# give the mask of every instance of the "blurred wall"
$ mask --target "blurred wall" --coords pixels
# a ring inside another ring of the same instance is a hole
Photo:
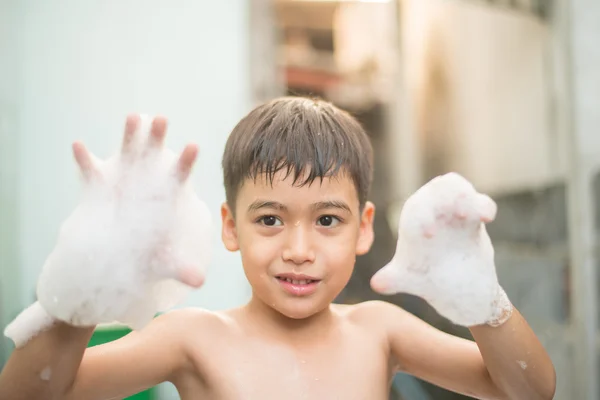
[[[17,119],[16,110],[18,80],[19,74],[17,35],[17,7],[6,0],[0,0],[0,322],[3,328],[11,315],[17,312],[19,305],[19,291],[18,287],[19,269],[16,263],[18,250],[16,237],[18,233],[17,221],[18,197],[16,192],[17,188],[18,162],[17,146],[18,136],[16,130]],[[7,354],[8,342],[4,339],[0,339],[0,365],[2,365]]]
[[[192,180],[199,194],[208,204],[214,216],[214,257],[205,287],[192,295],[187,303],[212,309],[232,307],[241,303],[250,295],[238,255],[227,253],[221,243],[219,207],[224,198],[220,160],[227,136],[234,125],[250,107],[247,37],[247,5],[243,0],[220,2],[181,1],[176,4],[158,1],[109,2],[89,0],[70,0],[57,3],[0,0],[0,166],[1,178],[0,219],[1,235],[0,270],[2,327],[35,298],[35,282],[45,258],[53,247],[59,226],[77,203],[80,186],[70,147],[73,140],[83,140],[96,155],[106,157],[119,147],[125,115],[130,112],[161,113],[170,119],[168,146],[180,151],[187,142],[197,142],[200,147],[200,155]],[[7,338],[1,342],[8,348]]]
[[[544,186],[564,175],[566,166],[563,154],[559,151],[562,141],[555,129],[551,88],[552,80],[550,66],[550,28],[536,17],[470,1],[404,0],[403,5],[403,42],[406,80],[410,96],[414,102],[413,118],[419,147],[422,155],[422,180],[452,170],[465,174],[480,190],[494,193],[518,190],[530,186]]]
[[[402,133],[412,145],[403,150],[405,158],[416,157],[413,185],[440,173],[455,170],[467,176],[480,191],[490,193],[498,204],[498,217],[488,228],[496,250],[496,264],[500,281],[516,306],[527,319],[551,355],[557,371],[557,398],[582,398],[579,391],[589,377],[583,364],[575,357],[577,347],[590,354],[597,350],[578,340],[573,329],[571,309],[575,300],[586,299],[568,246],[573,237],[580,237],[572,229],[583,230],[582,221],[572,223],[568,209],[569,142],[573,135],[579,145],[574,153],[586,184],[591,183],[594,173],[592,209],[582,211],[589,221],[595,216],[596,236],[600,230],[600,175],[600,137],[598,130],[599,51],[595,40],[598,36],[599,3],[574,0],[556,0],[549,21],[542,21],[533,16],[471,1],[403,0],[402,33],[404,73],[409,101],[407,111],[412,129]],[[587,202],[575,198],[576,207]],[[577,196],[588,196],[587,188]],[[575,327],[588,329],[590,324]]]

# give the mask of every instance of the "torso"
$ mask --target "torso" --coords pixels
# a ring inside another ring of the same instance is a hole
[[[332,309],[335,320],[334,328],[320,334],[318,339],[294,344],[286,343],[244,323],[237,312],[214,314],[220,329],[210,329],[210,343],[198,343],[190,346],[191,368],[173,381],[183,400],[210,399],[218,400],[321,399],[387,399],[393,371],[390,362],[388,344],[384,334],[373,326],[365,310],[361,310],[361,306],[340,306],[333,305]]]

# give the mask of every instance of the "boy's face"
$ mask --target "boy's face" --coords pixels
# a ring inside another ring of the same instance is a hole
[[[272,185],[266,179],[246,180],[238,192],[235,219],[226,204],[222,206],[223,229],[222,236],[226,247],[232,251],[240,250],[245,273],[253,289],[254,296],[286,316],[299,319],[308,317],[326,308],[344,288],[351,276],[356,256],[367,252],[373,241],[373,228],[374,206],[367,202],[361,214],[355,187],[351,179],[344,174],[321,181],[317,179],[311,184],[300,187],[293,185],[293,175],[285,179],[285,171],[276,175]]]

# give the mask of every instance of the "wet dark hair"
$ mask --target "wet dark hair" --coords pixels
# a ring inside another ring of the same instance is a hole
[[[298,97],[282,97],[256,107],[236,125],[227,140],[222,161],[226,199],[230,208],[234,211],[238,192],[246,179],[255,179],[265,175],[272,185],[275,174],[282,170],[286,171],[286,177],[293,176],[293,183],[299,186],[310,184],[315,180],[346,174],[351,178],[356,188],[361,209],[366,203],[372,181],[373,167],[373,151],[369,138],[357,120],[348,113],[325,101]]]

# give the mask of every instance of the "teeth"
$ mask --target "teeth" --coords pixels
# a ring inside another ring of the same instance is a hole
[[[290,278],[284,278],[284,280],[295,285],[304,285],[314,282],[311,280],[294,280]]]

